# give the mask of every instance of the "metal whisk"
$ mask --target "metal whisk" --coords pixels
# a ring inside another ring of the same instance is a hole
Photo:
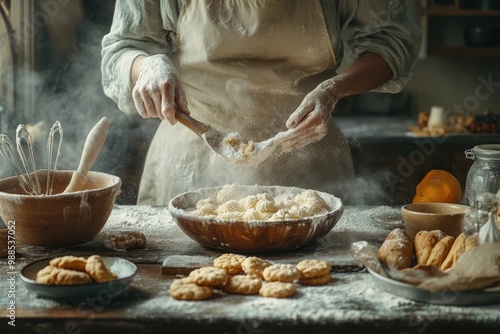
[[[47,179],[47,183],[46,194],[52,194],[52,190],[54,179],[54,171],[57,170],[57,165],[60,154],[63,134],[63,130],[59,122],[60,121],[56,121],[52,127],[49,133],[48,141],[47,142],[48,158]],[[57,151],[54,160],[54,164],[52,165],[54,137],[57,132],[59,133],[59,142]]]
[[[0,152],[7,161],[11,168],[18,178],[20,187],[28,194],[35,195],[42,195],[40,180],[36,166],[33,145],[33,140],[25,125],[20,123],[16,131],[16,149],[19,157],[16,156],[12,142],[8,136],[4,134],[0,134]],[[48,158],[47,185],[45,195],[51,195],[54,178],[54,172],[57,168],[57,164],[61,148],[63,133],[60,123],[57,121],[51,128],[47,142]],[[59,140],[58,149],[54,159],[53,154],[54,136],[59,131]],[[55,160],[53,165],[52,160]]]

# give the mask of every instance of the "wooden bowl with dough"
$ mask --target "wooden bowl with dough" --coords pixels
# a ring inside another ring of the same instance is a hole
[[[119,177],[103,173],[89,171],[88,179],[83,189],[76,192],[62,193],[70,181],[73,171],[55,171],[52,195],[27,195],[20,186],[17,177],[11,177],[0,180],[0,216],[4,222],[15,221],[15,237],[18,242],[26,245],[49,246],[68,246],[80,244],[91,240],[100,232],[110,215],[117,195],[120,193],[121,181]],[[37,172],[39,176],[43,194],[45,194],[47,170],[41,170]]]
[[[451,236],[456,237],[463,232],[464,218],[469,209],[469,207],[465,205],[448,203],[417,203],[404,205],[401,209],[401,211],[404,223],[409,236],[413,239],[420,230],[432,231],[430,230],[440,230]]]
[[[307,245],[325,236],[333,228],[340,218],[343,212],[343,205],[340,199],[330,194],[317,191],[329,207],[328,212],[308,218],[289,220],[268,221],[260,220],[245,221],[241,220],[225,220],[217,218],[195,216],[190,211],[194,209],[199,200],[216,196],[221,187],[214,187],[181,194],[173,198],[170,202],[168,208],[176,223],[185,234],[203,246],[228,252],[247,253],[261,253],[286,251],[296,249]],[[268,193],[274,197],[285,194],[296,195],[306,190],[293,187],[269,186],[246,186],[232,185],[237,188],[239,194],[232,199],[238,200],[247,196],[264,193]]]

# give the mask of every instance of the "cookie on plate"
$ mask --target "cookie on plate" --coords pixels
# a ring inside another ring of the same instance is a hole
[[[67,255],[67,256],[58,257],[51,260],[50,263],[51,266],[60,268],[73,270],[82,271],[84,272],[87,261],[84,257],[76,257],[71,255]]]
[[[88,258],[86,263],[85,270],[92,278],[95,282],[100,283],[106,282],[117,279],[117,275],[112,272],[107,266],[103,258],[98,255],[93,255]]]
[[[93,281],[91,277],[87,273],[75,270],[65,269],[51,266],[47,266],[41,270],[37,273],[36,282],[42,284],[64,285],[83,284],[92,283]]]

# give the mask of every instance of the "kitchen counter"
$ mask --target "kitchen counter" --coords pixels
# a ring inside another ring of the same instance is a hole
[[[110,300],[97,297],[81,301],[58,301],[40,298],[26,288],[16,276],[15,298],[9,297],[8,270],[4,259],[0,279],[1,322],[0,329],[1,333],[94,333],[172,333],[302,333],[306,331],[313,333],[439,333],[444,332],[463,333],[472,331],[497,333],[500,325],[500,305],[465,307],[430,305],[401,298],[380,290],[372,277],[348,252],[351,242],[365,240],[375,248],[380,245],[389,231],[402,225],[399,208],[386,206],[347,206],[337,225],[322,239],[301,249],[283,253],[258,255],[276,263],[294,263],[307,258],[323,259],[333,264],[333,281],[326,285],[317,287],[299,286],[297,295],[288,299],[279,299],[218,293],[209,300],[194,302],[176,300],[170,297],[168,290],[174,276],[162,275],[161,264],[165,256],[177,254],[201,256],[211,259],[223,253],[202,247],[187,237],[175,224],[166,208],[141,206],[116,206],[102,232],[132,230],[142,231],[148,239],[147,248],[120,252],[107,249],[99,242],[100,237],[82,245],[66,248],[51,248],[17,245],[15,271],[19,271],[26,264],[36,259],[70,254],[85,256],[93,254],[124,257],[136,263],[139,269],[130,287],[121,295]],[[9,327],[6,308],[10,300],[15,300],[16,310],[15,327]]]
[[[362,204],[377,205],[381,204],[402,205],[411,202],[415,193],[415,188],[429,170],[436,169],[445,170],[453,174],[464,188],[468,172],[474,160],[466,158],[465,151],[481,144],[500,144],[500,135],[494,134],[451,134],[441,137],[419,136],[409,133],[410,127],[417,126],[417,120],[409,117],[393,116],[360,116],[334,115],[335,121],[346,137],[351,149],[351,153],[358,184],[356,184],[356,197],[351,204]],[[366,187],[372,192],[365,192]]]
[[[357,144],[364,142],[370,143],[387,144],[412,144],[419,140],[426,139],[432,139],[438,144],[467,144],[471,146],[488,143],[500,143],[500,134],[479,133],[469,134],[450,134],[442,137],[417,136],[409,132],[410,128],[418,125],[417,118],[396,116],[350,116],[342,115],[334,116],[334,120],[349,141],[353,144]]]

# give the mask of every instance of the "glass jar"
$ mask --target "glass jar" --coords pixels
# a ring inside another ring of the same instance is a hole
[[[500,144],[486,144],[484,145],[478,145],[471,149],[465,151],[466,158],[474,160],[474,162],[467,175],[466,184],[464,194],[463,203],[471,207],[475,207],[476,198],[480,194],[488,193],[496,195],[500,189]]]

